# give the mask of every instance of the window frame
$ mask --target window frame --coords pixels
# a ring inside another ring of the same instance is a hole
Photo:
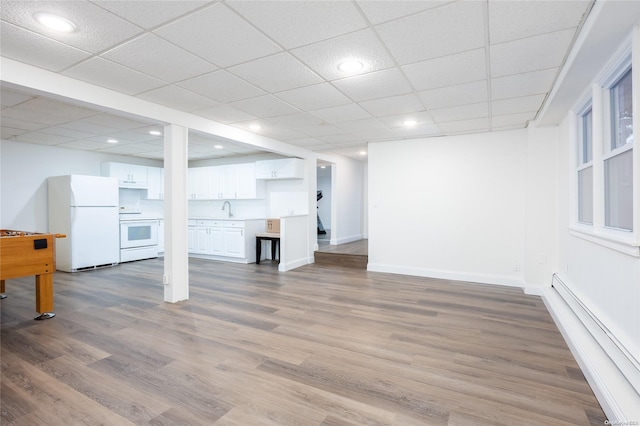
[[[640,28],[636,28],[633,33],[604,67],[602,71],[572,110],[570,123],[573,142],[571,192],[572,205],[570,217],[569,231],[573,235],[636,257],[640,257],[640,148],[635,140],[612,149],[612,126],[613,122],[611,89],[631,70],[632,86],[632,107],[635,114],[633,122],[633,135],[637,135],[640,128],[638,113],[640,90]],[[632,230],[605,226],[605,165],[607,161],[630,150],[632,151]],[[593,225],[579,220],[580,199],[579,190],[579,172],[593,166],[593,201]],[[592,115],[592,161],[584,162],[583,118],[590,108]]]

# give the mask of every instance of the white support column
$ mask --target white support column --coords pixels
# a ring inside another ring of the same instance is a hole
[[[164,269],[163,282],[165,286],[164,301],[174,303],[189,298],[188,242],[188,220],[187,213],[188,209],[187,196],[188,170],[188,131],[186,127],[171,124],[164,127],[164,191],[165,195],[164,204],[165,242]]]

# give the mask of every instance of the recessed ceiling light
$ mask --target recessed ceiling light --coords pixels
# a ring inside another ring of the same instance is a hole
[[[364,64],[361,62],[357,60],[350,59],[342,62],[338,65],[338,69],[341,71],[349,73],[354,73],[360,71],[364,68]]]
[[[162,135],[162,132],[161,132],[157,130],[150,130],[149,133],[151,135],[158,136]]]
[[[262,128],[261,125],[257,124],[253,124],[249,126],[249,129],[256,131],[261,129]]]
[[[413,119],[408,119],[403,122],[403,125],[408,127],[415,126],[417,123],[417,121]]]
[[[114,139],[108,139],[107,142],[113,144],[118,143],[118,140]]]
[[[321,169],[326,169],[326,166],[320,166]]]
[[[225,148],[221,145],[214,145],[214,148],[218,149],[222,149]]]
[[[364,151],[360,151],[360,155],[364,156],[367,155],[367,152],[363,150]]]
[[[75,24],[67,19],[63,17],[56,15],[48,13],[39,12],[39,13],[34,14],[34,17],[38,22],[46,27],[55,31],[69,33],[73,32],[76,28]]]

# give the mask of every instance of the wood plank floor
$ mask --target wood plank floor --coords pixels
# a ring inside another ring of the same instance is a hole
[[[322,267],[311,265],[280,274],[275,264],[240,265],[192,259],[190,300],[174,304],[163,303],[162,260],[158,259],[76,274],[55,273],[56,318],[35,322],[33,277],[7,281],[7,299],[1,301],[1,424],[6,425],[323,425],[603,425],[604,414],[540,299],[511,288]]]

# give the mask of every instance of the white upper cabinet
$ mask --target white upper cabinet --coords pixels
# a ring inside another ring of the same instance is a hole
[[[157,167],[148,167],[147,171],[148,175],[147,199],[152,200],[164,200],[164,169]]]
[[[256,179],[301,179],[305,177],[305,164],[304,160],[296,158],[286,158],[282,159],[266,160],[256,162]]]
[[[193,168],[189,169],[189,199],[200,200],[223,199],[227,200],[240,199],[257,199],[255,171],[255,163],[246,163],[244,164],[239,164],[209,167]]]
[[[107,162],[102,164],[102,176],[118,177],[119,187],[124,188],[134,188],[143,189],[147,188],[148,183],[147,166],[121,163]]]

